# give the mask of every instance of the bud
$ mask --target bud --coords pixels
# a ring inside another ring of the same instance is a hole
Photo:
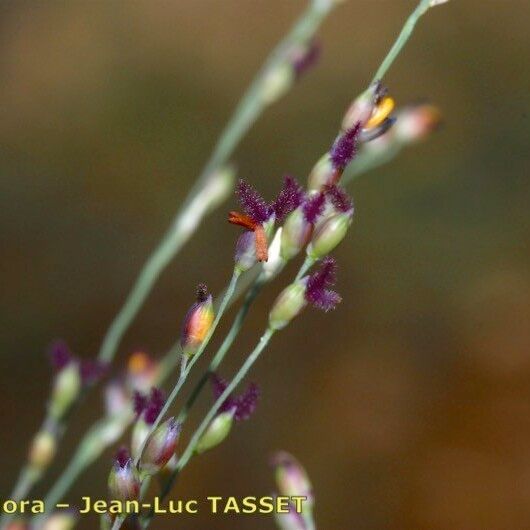
[[[240,271],[244,272],[250,269],[257,263],[255,239],[255,234],[251,231],[244,231],[239,237],[237,241],[234,259],[236,268]]]
[[[335,249],[344,238],[352,221],[353,214],[353,210],[349,212],[334,214],[321,224],[314,232],[311,243],[307,246],[307,255],[314,259],[319,259],[325,256]]]
[[[305,470],[295,458],[295,457],[286,452],[280,452],[274,456],[272,462],[275,468],[275,478],[280,494],[286,496],[302,496],[307,498],[303,506],[311,508],[314,503],[313,489],[308,476]]]
[[[271,69],[266,73],[262,83],[261,92],[261,96],[262,102],[266,105],[270,105],[285,95],[293,83],[295,77],[295,73],[292,66],[289,62],[284,62]]]
[[[118,453],[114,464],[111,469],[108,479],[108,485],[112,500],[129,501],[138,499],[140,491],[140,478],[137,470],[127,450],[123,447]]]
[[[150,475],[157,473],[160,469],[164,467],[174,454],[177,444],[181,428],[181,426],[174,418],[170,418],[160,425],[151,435],[147,443],[140,462],[140,469]]]
[[[308,191],[319,191],[324,187],[336,184],[340,177],[340,171],[337,171],[332,162],[330,154],[326,152],[316,164],[311,171],[308,178]]]
[[[300,252],[308,242],[311,236],[313,229],[313,225],[307,221],[305,214],[302,206],[294,210],[287,218],[284,224],[281,239],[281,257],[285,260],[290,260]]]
[[[306,287],[305,283],[301,281],[296,281],[282,291],[274,303],[269,315],[269,324],[272,329],[277,330],[283,329],[292,319],[298,315],[307,304],[305,297],[305,293]]]
[[[210,424],[205,432],[200,439],[196,448],[196,452],[200,454],[220,444],[228,435],[232,427],[234,419],[234,411],[228,411],[217,415]]]
[[[303,516],[295,511],[295,507],[289,502],[289,512],[285,513],[275,512],[274,516],[277,526],[281,530],[308,530],[312,527],[307,526]]]
[[[159,364],[152,359],[147,353],[141,351],[137,351],[130,356],[127,367],[127,375],[126,380],[130,390],[136,390],[142,392],[149,390],[154,385],[159,373]]]
[[[268,261],[263,263],[263,273],[267,281],[273,278],[282,270],[285,265],[285,260],[281,254],[281,244],[283,231],[283,227],[279,227],[274,236],[268,250],[269,257]]]
[[[77,522],[77,514],[72,510],[68,510],[64,511],[58,512],[47,517],[40,530],[70,530],[74,528]]]
[[[348,109],[344,116],[341,127],[342,131],[346,131],[354,127],[357,123],[364,124],[369,120],[382,90],[380,82],[375,81],[367,90],[357,97]]]
[[[130,397],[126,391],[125,386],[122,382],[114,380],[108,383],[105,388],[104,393],[105,407],[106,415],[111,416],[122,414],[126,414],[129,409],[130,411]]]
[[[214,314],[212,298],[204,284],[200,284],[197,290],[197,302],[191,307],[186,316],[183,323],[180,343],[184,355],[192,357],[198,351],[206,338],[210,330],[214,320]]]
[[[49,405],[49,415],[56,419],[60,419],[67,411],[78,396],[81,389],[81,379],[79,371],[79,367],[77,362],[71,362],[59,371],[55,377],[54,385]]]
[[[29,465],[36,470],[42,471],[47,468],[54,457],[56,452],[56,446],[57,446],[55,437],[49,431],[40,431],[33,440],[29,455]]]
[[[413,143],[423,139],[439,126],[441,119],[441,112],[435,106],[428,104],[419,104],[406,107],[399,113],[394,127],[395,135],[398,141],[405,144]]]

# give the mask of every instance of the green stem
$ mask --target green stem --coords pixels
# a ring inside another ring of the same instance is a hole
[[[295,278],[295,282],[296,281],[300,280],[313,265],[314,264],[316,260],[312,257],[310,256],[306,256],[305,260],[298,272]]]
[[[178,380],[161,410],[155,421],[151,427],[141,446],[135,461],[135,465],[138,465],[149,439],[152,434],[160,424],[165,415],[171,406],[187,378],[194,365],[200,358],[208,345],[234,293],[241,272],[236,268],[233,273],[229,284],[226,290],[212,325],[206,337],[197,352],[182,369]]]
[[[412,34],[417,23],[421,16],[427,12],[431,6],[432,0],[421,0],[415,9],[408,18],[396,40],[379,67],[371,83],[382,79],[401,51],[404,46],[407,42]]]

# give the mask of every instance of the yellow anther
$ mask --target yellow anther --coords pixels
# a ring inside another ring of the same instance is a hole
[[[366,129],[370,129],[378,126],[390,115],[393,110],[395,106],[395,102],[393,98],[386,96],[379,103],[375,109],[374,109],[370,118],[366,123],[364,127]]]
[[[135,374],[139,374],[145,371],[149,367],[150,363],[150,359],[148,355],[143,352],[136,352],[131,355],[128,364],[128,369],[130,373]]]

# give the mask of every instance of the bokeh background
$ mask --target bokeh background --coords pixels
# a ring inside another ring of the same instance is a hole
[[[268,458],[275,449],[291,450],[306,466],[315,485],[319,529],[470,530],[530,528],[530,190],[528,157],[530,4],[523,0],[452,1],[428,14],[385,80],[400,104],[426,97],[442,108],[445,125],[429,141],[404,152],[395,162],[368,174],[351,186],[358,213],[349,237],[336,252],[340,265],[339,289],[345,301],[329,316],[310,309],[276,338],[252,374],[264,391],[256,416],[233,431],[228,443],[196,460],[186,473],[174,496],[268,494],[274,486]],[[202,165],[243,90],[273,44],[282,36],[305,2],[292,0],[205,0],[110,2],[10,2],[0,6],[0,274],[2,279],[0,400],[2,409],[0,497],[7,497],[31,435],[41,422],[51,374],[44,352],[51,338],[64,337],[81,356],[91,357],[151,249],[155,246]],[[323,51],[320,64],[290,94],[261,118],[234,156],[241,174],[271,198],[286,171],[304,178],[314,162],[330,144],[347,103],[365,87],[415,2],[411,0],[351,0],[335,11],[319,33]],[[234,201],[211,216],[164,275],[120,348],[119,363],[138,348],[159,356],[175,341],[181,319],[200,280],[218,293],[229,277],[236,229],[226,224],[225,213]],[[274,522],[267,516],[213,519],[205,512],[197,517],[157,520],[153,528],[271,529]],[[265,322],[268,308],[293,268],[262,296],[222,373],[230,374],[253,345]],[[63,464],[85,426],[101,412],[101,398],[96,392],[71,424],[60,460]],[[68,500],[104,493],[111,452],[78,483]],[[95,519],[82,521],[81,529],[95,528]]]

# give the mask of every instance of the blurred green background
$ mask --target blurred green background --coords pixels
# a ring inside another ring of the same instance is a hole
[[[178,496],[267,494],[274,488],[268,457],[277,448],[292,451],[306,466],[315,485],[319,529],[497,530],[530,528],[530,190],[528,157],[530,4],[522,0],[452,1],[427,15],[385,80],[400,104],[426,97],[442,108],[445,126],[427,142],[406,151],[393,163],[365,176],[352,187],[357,215],[349,237],[339,248],[341,307],[329,316],[310,309],[276,338],[251,376],[263,389],[256,417],[235,429],[227,443],[192,463],[175,492]],[[242,92],[267,53],[305,4],[294,0],[204,0],[146,1],[104,2],[10,2],[0,6],[0,229],[2,293],[0,387],[3,423],[0,490],[6,498],[32,434],[40,425],[51,374],[44,352],[51,338],[64,337],[81,356],[92,356],[150,250],[155,246],[201,167]],[[323,48],[321,62],[290,94],[261,118],[234,157],[241,174],[271,198],[286,171],[303,180],[318,157],[329,147],[348,102],[365,87],[415,2],[411,0],[350,0],[334,12],[319,35]],[[212,215],[164,275],[120,348],[119,362],[139,347],[159,357],[175,339],[197,282],[204,281],[218,293],[229,278],[237,229],[226,224],[225,215],[232,202]],[[294,267],[262,296],[222,373],[231,374],[264,328],[268,308]],[[266,516],[212,519],[206,512],[191,518],[157,520],[153,528],[271,529],[274,523]],[[101,412],[101,398],[95,392],[68,432],[60,459],[63,464],[85,426]],[[79,482],[71,496],[104,494],[111,452]],[[93,530],[97,521],[87,519],[80,527]]]

